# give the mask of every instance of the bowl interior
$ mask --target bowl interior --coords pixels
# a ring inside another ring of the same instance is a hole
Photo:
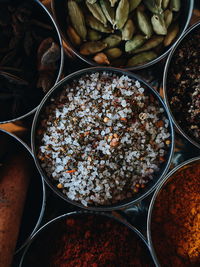
[[[154,178],[147,183],[146,187],[137,193],[131,198],[127,200],[122,201],[112,205],[106,206],[88,206],[89,209],[101,210],[112,209],[116,209],[124,206],[129,205],[134,202],[138,201],[148,195],[156,186],[162,178],[167,171],[170,163],[173,151],[174,141],[173,129],[172,125],[171,120],[168,115],[165,105],[160,96],[150,87],[145,82],[141,81],[141,79],[134,75],[118,69],[110,68],[111,69],[105,68],[90,68],[92,69],[87,69],[79,71],[70,75],[57,84],[49,93],[43,100],[35,116],[32,131],[32,147],[36,163],[37,166],[41,174],[45,179],[47,183],[53,190],[55,192],[61,197],[65,200],[70,202],[72,204],[85,208],[83,205],[77,202],[69,200],[66,195],[63,194],[53,183],[51,178],[47,176],[44,170],[43,170],[39,161],[37,158],[38,145],[37,134],[37,130],[39,126],[42,114],[45,108],[50,102],[51,98],[57,96],[61,92],[64,85],[69,83],[74,80],[77,79],[87,73],[103,72],[107,70],[110,73],[115,73],[120,76],[124,74],[135,80],[135,79],[141,82],[141,83],[147,90],[148,94],[152,94],[159,102],[161,106],[165,110],[164,115],[169,121],[169,125],[168,129],[170,133],[170,137],[169,137],[171,144],[169,147],[165,157],[166,161],[160,165],[160,170],[156,174]]]

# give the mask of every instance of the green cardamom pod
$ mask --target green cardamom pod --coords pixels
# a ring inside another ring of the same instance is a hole
[[[89,10],[95,18],[105,25],[106,27],[107,21],[107,20],[105,16],[104,15],[103,10],[102,12],[101,8],[98,3],[91,4],[86,1],[86,4]]]
[[[88,55],[96,54],[96,53],[100,52],[107,47],[107,44],[104,43],[100,41],[90,41],[92,42],[87,42],[82,45],[80,49],[80,53],[87,56]]]
[[[148,38],[150,38],[153,33],[153,31],[151,23],[149,19],[145,13],[138,10],[137,11],[137,20],[139,28],[147,37]]]
[[[179,25],[177,24],[173,24],[175,25],[171,25],[168,30],[168,32],[164,40],[164,45],[165,47],[171,45],[174,40],[177,36],[179,32]]]
[[[144,52],[136,55],[129,59],[127,65],[129,67],[140,65],[148,62],[156,58],[157,56],[157,54],[155,52],[151,51],[147,52]]]
[[[119,0],[109,0],[112,8],[113,7],[115,6],[115,5],[118,1]]]
[[[178,12],[180,9],[181,5],[181,1],[179,0],[171,0],[170,3],[170,9],[173,11]]]
[[[157,15],[153,15],[151,19],[151,20],[153,27],[154,32],[159,35],[166,35],[167,33],[167,28],[164,20],[164,16],[162,15],[161,15],[155,14]]]
[[[88,35],[87,35],[89,40],[92,41],[97,41],[101,39],[102,37],[102,35],[98,32],[94,30],[90,29],[88,31]]]
[[[114,31],[108,26],[106,27],[100,22],[92,16],[87,16],[86,18],[86,22],[88,26],[89,26],[93,29],[104,33],[111,33]]]
[[[107,44],[107,48],[110,48],[118,46],[122,39],[120,39],[122,38],[118,35],[113,34],[109,36],[102,40],[102,42],[106,43]]]
[[[164,39],[164,37],[162,36],[155,36],[145,42],[144,45],[139,48],[134,50],[133,53],[136,53],[134,54],[144,52],[152,49],[156,47],[162,43]]]
[[[69,15],[72,25],[79,36],[84,40],[86,40],[87,30],[85,24],[85,20],[82,12],[80,8],[76,2],[72,0],[70,0],[66,3],[68,3],[68,11]]]
[[[129,3],[129,12],[131,12],[138,7],[138,6],[141,2],[143,0],[130,0]]]
[[[164,19],[166,27],[167,29],[169,27],[172,22],[173,18],[173,12],[170,10],[168,9],[164,11]]]
[[[125,50],[126,52],[130,52],[139,47],[143,45],[146,39],[143,35],[137,35],[135,36],[130,40],[125,43]]]
[[[115,21],[115,10],[114,8],[110,6],[109,2],[106,0],[100,0],[100,4],[103,12],[108,21],[113,25],[114,25]]]
[[[136,28],[132,20],[130,19],[128,19],[125,25],[122,30],[122,40],[125,40],[126,41],[131,39],[136,30]]]
[[[108,59],[107,55],[102,52],[98,53],[93,57],[93,59],[94,61],[99,64],[105,64],[109,65],[110,63]]]
[[[157,1],[155,0],[143,0],[143,1],[146,6],[152,13],[157,14],[161,14],[163,11],[161,7],[159,6],[158,5]]]
[[[109,59],[114,59],[118,58],[122,55],[122,51],[118,48],[111,48],[107,50],[105,50],[105,54],[107,55]]]
[[[80,37],[73,28],[74,27],[68,26],[67,31],[68,36],[73,45],[78,46],[81,44],[81,39]]]
[[[169,4],[170,0],[163,0],[162,3],[162,7],[164,10],[167,9],[167,8]]]
[[[120,0],[120,1],[116,10],[116,14],[115,21],[116,29],[122,29],[128,18],[129,12],[129,4],[128,0]]]

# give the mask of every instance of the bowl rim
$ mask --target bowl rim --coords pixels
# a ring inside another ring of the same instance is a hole
[[[155,262],[160,266],[156,251],[153,244],[151,230],[152,215],[155,203],[158,195],[169,181],[172,179],[173,179],[173,175],[184,167],[188,165],[197,163],[199,160],[199,165],[200,163],[200,156],[196,156],[198,157],[191,158],[179,164],[170,171],[161,182],[156,189],[155,192],[154,192],[149,205],[147,217],[147,238],[149,246],[151,250],[152,256],[153,257]]]
[[[150,247],[147,241],[141,232],[135,227],[128,222],[123,218],[122,217],[118,217],[110,213],[96,211],[92,211],[80,210],[78,211],[74,211],[60,215],[52,219],[46,223],[35,232],[24,251],[20,261],[19,267],[23,267],[23,263],[27,253],[32,243],[37,239],[41,232],[57,221],[60,221],[71,216],[73,217],[77,217],[81,215],[90,216],[90,215],[106,217],[114,221],[115,222],[119,223],[125,227],[129,228],[137,237],[142,242],[149,252],[150,257],[156,266],[156,262],[153,256]]]
[[[53,17],[46,7],[38,0],[32,0],[36,5],[40,6],[41,10],[43,9],[44,11],[47,15],[51,21],[55,31],[58,38],[60,49],[60,61],[58,74],[53,86],[52,87],[60,80],[62,74],[64,63],[64,52],[62,40],[60,33],[60,32],[56,23]],[[37,106],[33,108],[33,109],[26,113],[15,118],[6,120],[0,121],[0,124],[3,124],[13,122],[24,119],[24,118],[28,117],[36,112],[38,105]]]
[[[43,218],[46,205],[46,189],[43,177],[42,177],[37,169],[36,165],[35,165],[34,160],[33,154],[30,147],[22,140],[20,138],[13,134],[12,133],[0,128],[0,135],[2,133],[12,138],[18,143],[23,146],[30,155],[35,166],[35,168],[35,169],[38,173],[38,176],[40,176],[41,188],[42,194],[41,209],[39,213],[39,216],[35,225],[33,229],[22,244],[15,250],[14,255],[15,255],[18,253],[26,246],[33,235],[37,230],[39,227]]]
[[[182,128],[178,123],[174,116],[169,103],[167,90],[168,91],[167,86],[168,88],[167,83],[168,73],[171,61],[174,55],[179,47],[180,44],[185,41],[185,37],[186,39],[190,33],[194,30],[194,31],[199,27],[200,29],[200,21],[199,21],[193,25],[189,28],[188,29],[178,41],[174,47],[172,49],[167,59],[164,69],[163,82],[163,86],[164,100],[166,104],[173,122],[176,128],[179,132],[183,136],[191,143],[198,148],[200,148],[200,143],[197,143],[192,137],[185,133],[185,132]]]
[[[125,67],[122,69],[126,70],[130,70],[134,71],[144,69],[149,67],[159,62],[163,59],[168,55],[170,51],[173,47],[178,41],[181,38],[188,26],[191,18],[194,6],[194,0],[190,0],[189,2],[189,6],[187,19],[183,28],[180,34],[175,42],[162,54],[153,60],[149,62],[145,63],[141,65],[130,67]],[[89,59],[85,56],[81,55],[77,50],[72,44],[67,36],[67,34],[62,31],[60,25],[56,10],[56,0],[51,0],[51,7],[53,14],[53,16],[55,20],[62,37],[64,41],[67,45],[69,47],[69,51],[72,51],[74,55],[83,61],[91,66],[102,66],[94,61]],[[108,66],[111,67],[113,66]]]
[[[141,78],[134,74],[125,70],[111,67],[93,67],[89,68],[83,69],[70,74],[64,78],[51,89],[46,95],[43,99],[35,114],[33,121],[31,132],[31,144],[32,150],[34,157],[35,163],[41,175],[50,188],[60,197],[66,201],[71,204],[87,210],[104,211],[108,211],[115,210],[127,207],[136,203],[143,199],[147,196],[153,191],[163,178],[169,169],[173,154],[174,148],[174,131],[172,122],[166,106],[164,102],[158,92],[152,88],[149,84],[142,80]],[[137,80],[146,86],[149,91],[155,96],[164,110],[166,116],[169,122],[169,126],[170,136],[171,142],[165,167],[163,169],[162,173],[159,177],[157,181],[144,193],[140,196],[132,200],[126,201],[122,201],[123,203],[114,204],[106,206],[89,206],[87,207],[76,201],[73,201],[68,198],[52,183],[41,167],[41,165],[37,157],[36,148],[36,130],[39,119],[40,114],[43,108],[50,98],[53,93],[69,80],[78,77],[87,73],[99,72],[103,72],[103,71],[112,73],[116,73],[120,75],[126,75],[135,80]]]

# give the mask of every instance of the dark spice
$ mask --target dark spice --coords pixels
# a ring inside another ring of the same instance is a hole
[[[192,138],[199,143],[200,141],[200,45],[199,41],[200,37],[200,31],[199,26],[197,29],[192,31],[181,43],[175,53],[173,57],[169,67],[169,71],[167,83],[168,97],[169,103],[173,114],[177,122],[186,134]]]
[[[1,41],[0,48],[0,121],[10,120],[26,114],[37,106],[44,95],[44,92],[48,91],[55,82],[58,75],[60,52],[60,47],[56,43],[58,40],[56,32],[51,20],[42,8],[34,1],[13,1],[10,3],[0,3],[0,37]]]
[[[178,266],[183,267],[200,266],[200,163],[196,163],[182,168],[174,174],[169,182],[164,187],[161,191],[156,200],[152,215],[152,239],[156,254],[160,262],[161,266]]]

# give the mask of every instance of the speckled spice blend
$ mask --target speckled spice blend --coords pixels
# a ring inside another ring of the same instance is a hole
[[[131,197],[145,186],[148,181],[152,179],[165,161],[165,157],[170,145],[169,122],[165,116],[163,109],[153,95],[149,95],[147,90],[137,81],[132,80],[127,76],[120,76],[110,73],[103,72],[87,74],[65,86],[59,95],[52,99],[43,114],[38,130],[38,157],[42,167],[49,176],[69,199],[81,202],[85,207],[89,204],[102,205],[111,204]]]
[[[200,266],[200,163],[196,163],[188,167],[184,167],[175,173],[169,183],[162,189],[155,202],[152,214],[152,222],[151,226],[152,230],[152,241],[161,266],[192,267]]]
[[[167,81],[167,89],[168,99],[171,109],[176,121],[184,131],[184,132],[198,143],[200,143],[200,41],[200,26],[198,29],[194,30],[183,40],[174,54],[171,62],[169,67],[169,71]]]

